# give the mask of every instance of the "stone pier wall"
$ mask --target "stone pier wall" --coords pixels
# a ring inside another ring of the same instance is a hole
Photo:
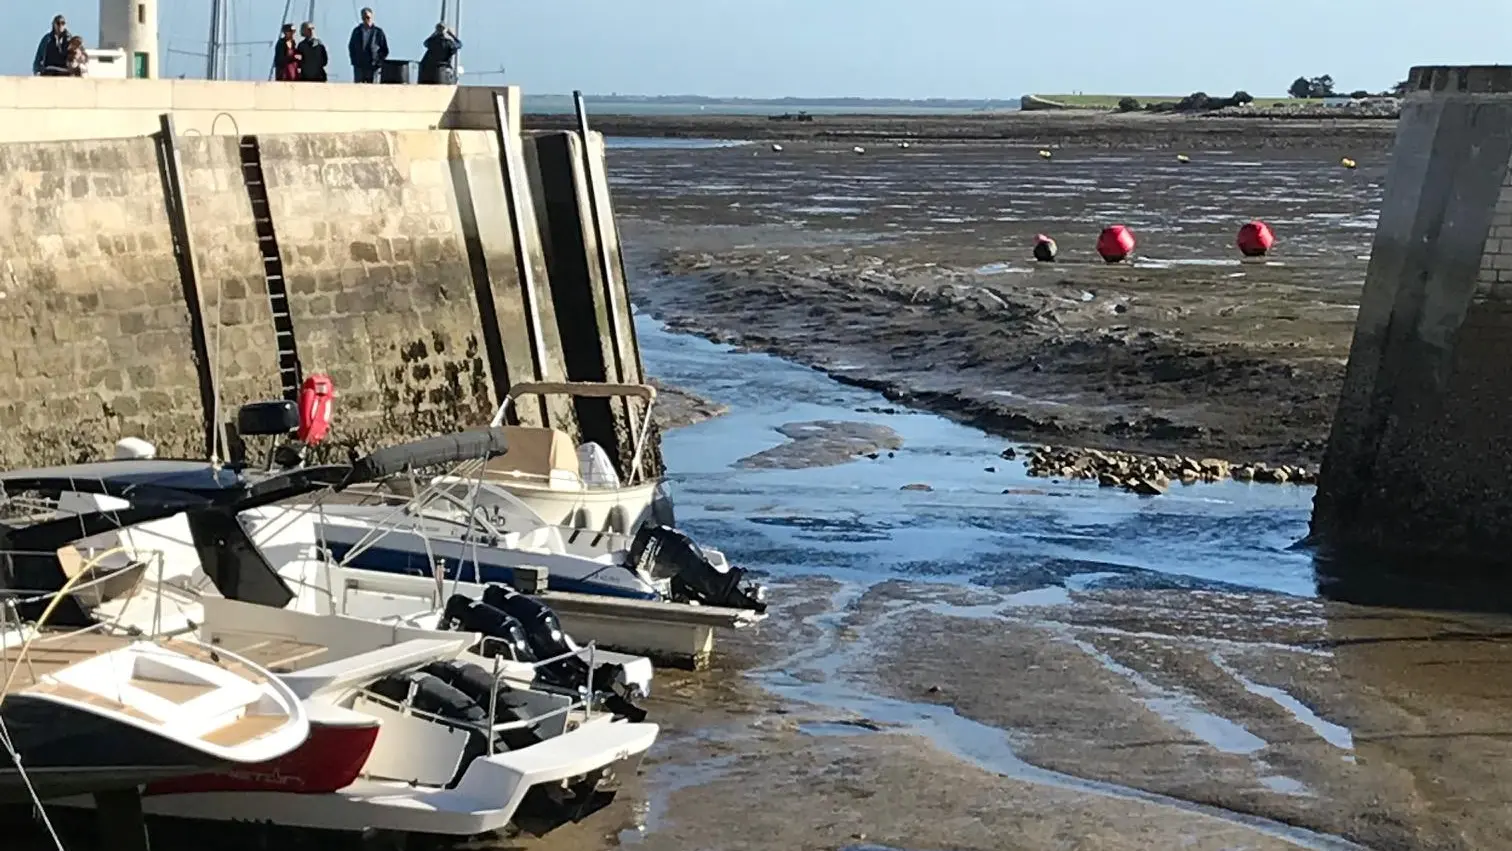
[[[238,136],[189,136],[178,138],[189,228],[196,257],[206,358],[195,356],[194,319],[176,254],[159,139],[143,138],[0,145],[0,365],[0,465],[10,467],[105,457],[120,436],[142,436],[158,444],[163,454],[202,456],[206,419],[200,384],[217,381],[224,421],[244,402],[280,395],[275,328]],[[528,136],[516,156],[521,195],[518,223],[507,205],[496,134],[481,129],[257,136],[302,372],[331,374],[338,392],[332,445],[369,447],[486,423],[512,383],[533,380],[594,380],[575,353],[564,352],[562,328],[582,347],[574,326],[595,327],[609,320],[574,303],[559,317],[552,274],[568,275],[575,266],[550,257],[532,193]],[[562,400],[546,411],[552,424],[578,436],[574,406]],[[522,249],[532,275],[528,292],[517,257]],[[522,408],[521,421],[540,423],[540,407]]]
[[[1348,369],[1323,467],[1313,518],[1313,534],[1323,541],[1413,552],[1505,559],[1512,550],[1512,350],[1512,67],[1413,68],[1413,92],[1404,109],[1360,308]]]

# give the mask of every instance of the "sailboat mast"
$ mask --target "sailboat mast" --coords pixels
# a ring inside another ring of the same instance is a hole
[[[223,13],[222,4],[224,0],[212,0],[211,6],[210,25],[207,55],[206,79],[211,80],[217,79],[220,23],[220,18]]]

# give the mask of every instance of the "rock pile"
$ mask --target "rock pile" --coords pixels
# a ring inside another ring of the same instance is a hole
[[[1153,495],[1164,493],[1174,480],[1189,484],[1218,481],[1229,478],[1242,481],[1308,484],[1316,483],[1315,472],[1303,467],[1254,464],[1235,465],[1228,461],[1214,458],[1198,459],[1181,456],[1149,456],[1123,452],[1079,448],[1042,446],[1031,450],[1025,460],[1029,475],[1034,477],[1097,480],[1103,487],[1119,487],[1138,494]],[[1010,460],[1017,457],[1017,451],[1009,447],[1001,456]]]

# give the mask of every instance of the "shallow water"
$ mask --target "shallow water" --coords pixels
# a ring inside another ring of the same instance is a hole
[[[935,415],[896,408],[876,393],[835,383],[822,373],[765,355],[738,352],[694,337],[665,333],[644,316],[637,318],[648,372],[731,406],[731,413],[664,438],[680,523],[744,563],[780,578],[814,575],[868,583],[896,577],[967,583],[1026,593],[1039,588],[1106,587],[1245,589],[1299,596],[1316,594],[1311,555],[1292,546],[1306,533],[1313,488],[1233,483],[1179,487],[1154,500],[1084,483],[1030,478],[1021,461],[997,457],[1009,443]],[[885,425],[904,439],[895,455],[814,469],[780,470],[735,469],[736,461],[786,442],[775,428],[793,422],[838,419]],[[931,492],[899,490],[908,484],[927,484]]]
[[[1243,591],[1261,598],[1311,598],[1317,595],[1311,556],[1294,545],[1306,530],[1313,488],[1229,483],[1179,487],[1155,500],[1088,484],[1030,478],[1019,461],[999,458],[1006,442],[934,415],[897,409],[871,392],[838,384],[817,371],[663,330],[643,315],[637,323],[647,369],[661,379],[730,405],[722,417],[663,436],[681,524],[740,563],[779,581],[819,575],[842,583],[825,612],[808,619],[828,639],[749,675],[774,694],[925,736],[942,749],[996,774],[1047,786],[1149,803],[1219,819],[1310,849],[1360,848],[1349,841],[1263,818],[1043,769],[1018,756],[1013,733],[964,717],[947,706],[879,696],[844,673],[867,642],[839,640],[846,612],[876,584],[893,579],[983,589],[997,595],[990,604],[895,603],[947,617],[993,617],[1017,607],[1068,607],[1072,593],[1100,588]],[[1250,759],[1262,786],[1282,796],[1312,796],[1305,782],[1275,769],[1261,752],[1270,743],[1181,688],[1154,682],[1069,633],[1062,638],[1129,683],[1136,699],[1177,728],[1217,751]],[[816,419],[881,423],[902,436],[905,445],[895,453],[832,466],[793,470],[742,470],[736,462],[785,441],[777,426]],[[1247,690],[1274,702],[1336,747],[1351,750],[1350,730],[1324,719],[1283,689],[1261,685],[1232,672]],[[805,724],[799,731],[814,736],[864,736],[868,730],[840,720]],[[930,491],[899,490],[914,483],[930,485]]]

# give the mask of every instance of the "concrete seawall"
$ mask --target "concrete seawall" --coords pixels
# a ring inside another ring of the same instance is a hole
[[[495,132],[416,130],[330,134],[177,137],[188,230],[198,264],[197,300],[179,261],[161,139],[140,138],[0,145],[0,185],[9,200],[0,207],[0,356],[15,366],[0,372],[6,402],[0,406],[0,465],[17,466],[101,457],[120,436],[145,436],[166,454],[200,456],[205,452],[206,408],[218,386],[223,422],[246,400],[280,397],[280,328],[292,332],[299,374],[330,373],[338,391],[333,445],[373,445],[485,423],[511,384],[529,380],[637,380],[640,363],[616,364],[596,342],[571,329],[615,322],[596,305],[564,296],[571,315],[559,316],[557,295],[594,289],[589,259],[550,256],[542,233],[564,229],[584,190],[576,179],[543,181],[530,175],[537,147],[580,149],[557,134],[524,138],[515,155],[520,197],[518,220],[510,212]],[[552,424],[619,452],[625,417],[597,420],[580,431],[574,405],[562,399],[547,409]],[[540,423],[541,407],[527,404],[520,412],[522,422]],[[538,211],[550,209],[553,221],[537,221]],[[627,312],[617,319],[633,333]]]
[[[490,130],[493,126],[493,94],[501,89],[517,95],[518,89],[475,86],[415,86],[185,80],[127,80],[0,76],[0,142],[51,141],[137,137],[155,133],[161,113],[173,113],[180,133],[240,135],[443,129]]]
[[[1346,375],[1323,468],[1313,518],[1313,533],[1321,540],[1402,551],[1506,558],[1512,539],[1512,376],[1507,364],[1512,351],[1512,67],[1415,68],[1394,151]]]

